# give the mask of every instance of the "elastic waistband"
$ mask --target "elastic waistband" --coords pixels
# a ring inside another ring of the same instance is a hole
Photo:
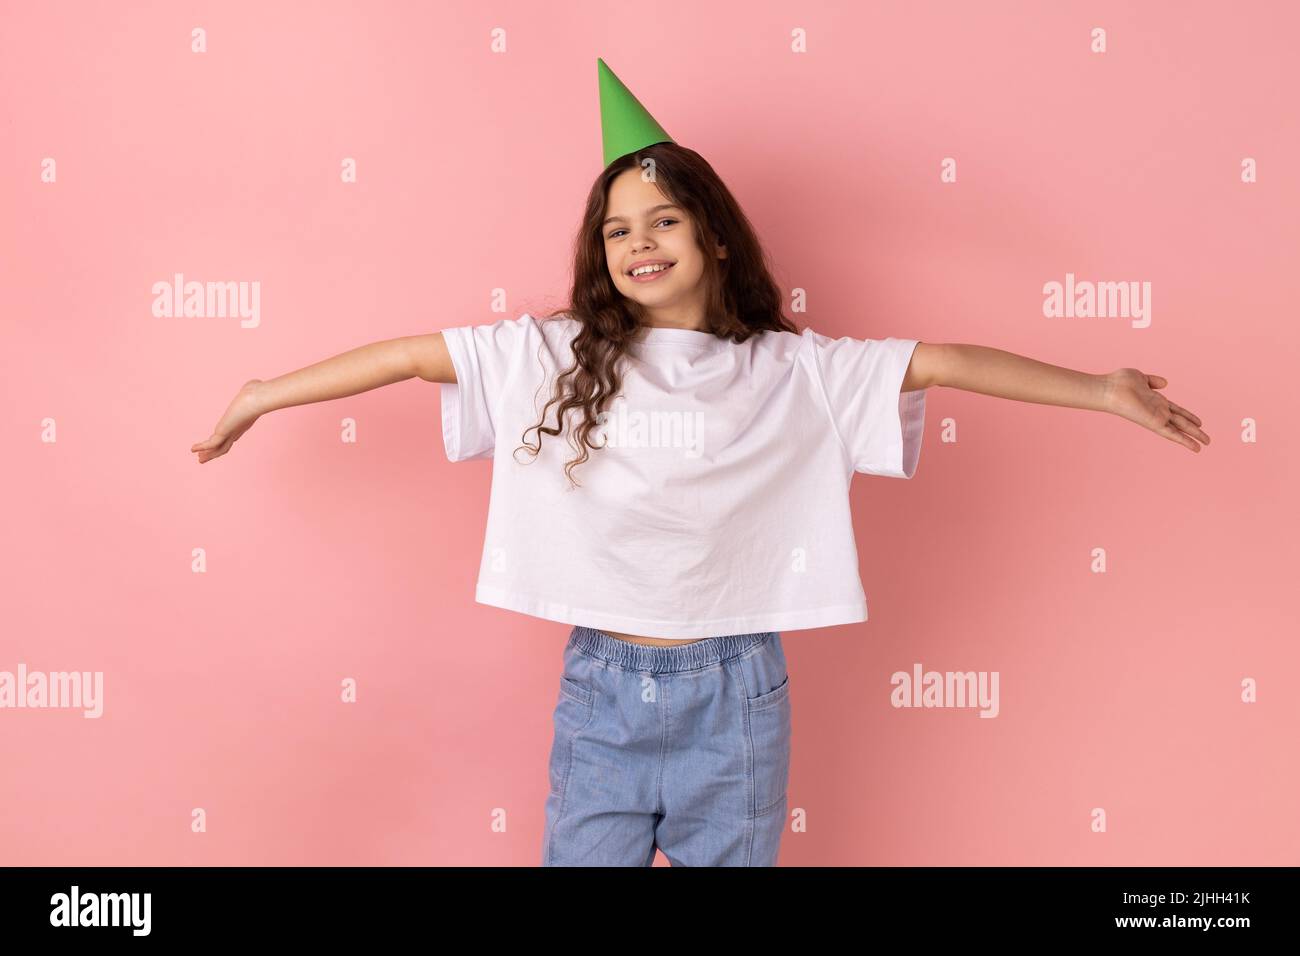
[[[733,659],[777,636],[778,632],[769,632],[711,637],[681,645],[649,645],[634,643],[613,637],[600,630],[582,626],[575,626],[569,638],[569,645],[597,658],[619,665],[626,669],[642,672],[665,673],[685,671]]]

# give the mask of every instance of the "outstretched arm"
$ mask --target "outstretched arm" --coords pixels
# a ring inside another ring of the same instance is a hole
[[[261,415],[277,409],[345,397],[416,376],[431,382],[456,383],[455,371],[441,331],[371,343],[267,381],[252,379],[245,383],[231,402],[209,438],[192,446],[191,450],[201,464],[225,454]]]
[[[965,344],[918,343],[902,385],[903,391],[934,386],[945,386],[1013,400],[1101,411],[1119,415],[1195,452],[1210,441],[1196,415],[1156,392],[1169,384],[1162,376],[1146,374],[1130,367],[1103,374],[1092,374],[1051,365],[995,348]]]

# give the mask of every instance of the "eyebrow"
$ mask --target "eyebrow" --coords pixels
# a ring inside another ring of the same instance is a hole
[[[645,211],[644,215],[648,216],[662,210],[671,209],[676,209],[681,212],[680,207],[673,204],[660,204]],[[619,216],[610,216],[603,221],[602,227],[616,221],[626,221],[625,217]]]

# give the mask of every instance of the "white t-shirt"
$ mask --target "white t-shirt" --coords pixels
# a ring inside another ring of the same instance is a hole
[[[536,459],[520,446],[554,389],[555,377],[574,363],[570,343],[581,325],[567,316],[538,320],[525,313],[518,318],[442,330],[458,380],[441,386],[443,439],[448,460],[492,459],[490,504],[475,601],[549,620],[638,635],[690,638],[823,627],[868,620],[847,493],[854,472],[910,479],[917,466],[924,424],[925,390],[899,391],[917,340],[832,338],[813,333],[763,332],[739,345],[704,331],[648,327],[645,342],[630,346],[621,389],[592,437],[590,457],[572,471],[579,487],[571,487],[562,466],[577,454],[567,435],[580,418],[568,412],[566,434],[543,435]],[[557,424],[557,405],[551,405],[546,424]]]

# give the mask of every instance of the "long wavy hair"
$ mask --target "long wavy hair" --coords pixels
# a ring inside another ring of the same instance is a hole
[[[652,169],[655,183],[669,201],[688,211],[694,220],[696,243],[705,261],[707,331],[738,343],[761,331],[799,331],[782,313],[782,295],[770,272],[765,251],[740,206],[708,162],[695,151],[675,143],[659,143],[621,157],[606,167],[591,187],[574,248],[573,284],[568,306],[544,317],[569,316],[582,325],[572,342],[574,364],[556,378],[555,390],[543,409],[540,421],[523,432],[521,445],[534,459],[541,449],[541,434],[559,436],[567,414],[577,411],[582,418],[567,437],[578,456],[565,464],[565,474],[574,486],[573,468],[589,459],[589,452],[605,446],[590,443],[591,432],[600,424],[598,416],[622,388],[622,358],[645,320],[645,309],[619,292],[608,271],[603,236],[610,184],[627,169]],[[727,250],[726,258],[718,259],[706,230],[710,230]],[[556,426],[545,424],[551,405],[558,405]],[[528,444],[527,434],[537,431],[536,444]]]

